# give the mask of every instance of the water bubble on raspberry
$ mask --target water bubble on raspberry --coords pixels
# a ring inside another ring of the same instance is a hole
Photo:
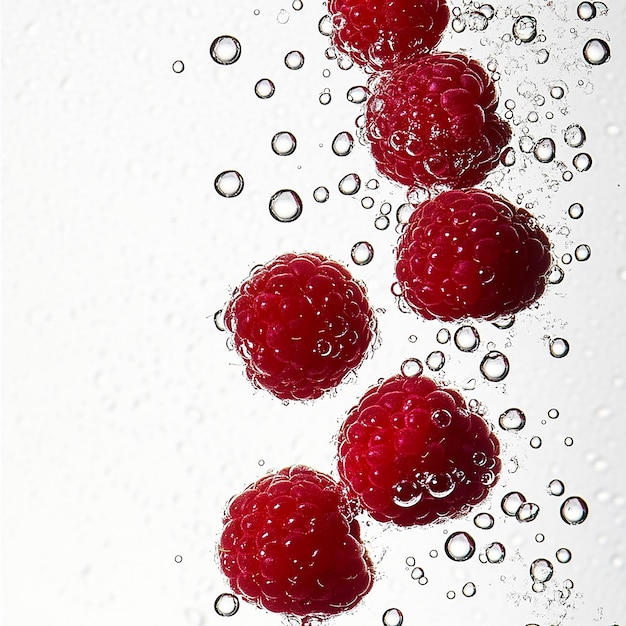
[[[516,516],[519,509],[526,500],[525,496],[519,492],[514,491],[508,493],[502,498],[501,503],[501,509],[507,516],[514,517]]]
[[[274,153],[280,156],[289,156],[296,150],[297,144],[296,137],[291,132],[285,131],[281,131],[274,135],[271,141],[271,147]]]
[[[182,60],[176,60],[172,65],[172,70],[176,73],[181,73],[185,70],[184,63]]]
[[[331,36],[333,31],[332,23],[330,15],[326,14],[319,20],[318,25],[318,31],[324,36]]]
[[[480,364],[480,370],[484,378],[492,382],[500,382],[509,374],[509,362],[506,356],[500,352],[494,350],[487,353]]]
[[[577,14],[580,20],[588,21],[596,17],[596,7],[590,2],[585,1],[580,3],[577,8]]]
[[[329,190],[323,186],[318,186],[313,192],[313,197],[316,202],[321,203],[326,202],[329,198]]]
[[[502,543],[498,542],[493,542],[486,547],[484,554],[487,562],[494,564],[498,564],[504,561],[506,555],[506,551],[505,547]]]
[[[285,223],[293,222],[301,216],[303,207],[301,199],[295,191],[288,189],[282,189],[271,196],[269,203],[269,209],[270,213],[277,221]]]
[[[350,154],[353,149],[354,145],[354,139],[351,133],[346,131],[342,131],[335,136],[332,142],[332,149],[334,153],[338,156],[346,156]]]
[[[393,503],[402,508],[409,508],[415,506],[422,498],[422,494],[416,484],[410,481],[401,481],[394,486],[394,490]]]
[[[511,147],[506,147],[502,152],[500,156],[500,163],[506,167],[510,167],[514,165],[516,160],[515,150]]]
[[[524,43],[528,43],[534,40],[537,35],[537,21],[535,17],[527,15],[522,15],[515,20],[512,29],[512,33],[516,40],[516,42]]]
[[[449,342],[451,338],[451,335],[448,329],[444,328],[441,328],[437,333],[436,338],[437,342],[441,344],[445,344]]]
[[[431,418],[432,422],[439,428],[445,428],[449,427],[452,421],[452,416],[450,412],[445,409],[437,409],[432,413]]]
[[[234,170],[228,170],[221,173],[215,178],[214,187],[218,194],[224,197],[229,198],[236,197],[243,191],[244,185],[244,180],[241,174]]]
[[[589,245],[585,244],[579,244],[575,249],[574,254],[575,258],[579,261],[585,261],[589,259],[591,255],[591,249]]]
[[[546,64],[549,59],[549,50],[548,50],[544,48],[536,51],[535,55],[535,59],[537,64]]]
[[[583,48],[583,58],[591,65],[601,65],[607,62],[610,58],[610,48],[606,41],[597,38],[593,38],[586,42]]]
[[[504,316],[500,318],[494,322],[492,322],[493,326],[499,329],[503,330],[511,328],[515,322],[515,315],[510,315],[508,316]]]
[[[556,153],[556,148],[554,140],[548,137],[546,137],[537,141],[532,152],[537,160],[542,163],[548,163],[554,160]]]
[[[416,567],[412,569],[411,574],[411,578],[418,581],[424,578],[425,574],[424,570],[420,567]]]
[[[438,371],[442,369],[445,363],[445,357],[442,351],[433,351],[427,356],[426,360],[426,364],[428,368],[432,371]]]
[[[353,195],[357,193],[360,189],[361,185],[361,180],[359,176],[355,173],[350,173],[343,177],[338,184],[338,188],[341,193],[345,195]]]
[[[563,338],[558,337],[550,340],[549,345],[549,350],[551,355],[556,358],[562,358],[566,356],[569,352],[570,348],[568,341]]]
[[[542,441],[541,437],[537,436],[533,436],[530,440],[529,443],[530,447],[534,449],[538,449],[542,446]]]
[[[224,313],[223,309],[220,309],[214,313],[213,320],[215,325],[218,331],[222,332],[226,330],[224,319]]]
[[[571,561],[572,555],[571,551],[567,548],[559,548],[555,554],[557,561],[561,563],[567,563]]]
[[[256,96],[261,99],[266,99],[270,98],[274,95],[275,91],[275,85],[270,79],[266,78],[262,78],[255,83],[254,89]]]
[[[403,614],[399,609],[395,608],[390,608],[385,611],[383,615],[382,620],[384,626],[401,626],[403,622]]]
[[[446,472],[440,472],[442,473],[430,474],[425,482],[426,489],[431,496],[435,498],[445,498],[453,492],[456,486],[456,484],[452,476]]]
[[[292,70],[297,70],[303,67],[305,60],[303,53],[297,50],[294,50],[287,53],[284,59],[285,66]]]
[[[558,265],[554,265],[551,270],[547,278],[549,284],[555,285],[560,284],[563,280],[565,276],[564,270]]]
[[[423,366],[420,360],[414,358],[410,358],[405,360],[401,365],[401,372],[403,376],[408,377],[412,377],[421,375],[423,371]]]
[[[446,555],[451,559],[458,562],[469,560],[474,555],[476,547],[473,537],[466,532],[462,531],[451,533],[447,539],[444,547]]]
[[[589,510],[586,501],[582,498],[578,496],[571,496],[564,501],[560,509],[561,518],[567,523],[571,525],[577,525],[583,523],[587,518]]]
[[[491,514],[486,512],[476,514],[473,520],[475,526],[480,529],[484,530],[488,530],[494,527],[495,522],[494,518]]]
[[[552,563],[544,558],[539,558],[532,562],[530,568],[530,575],[534,582],[545,583],[551,579],[554,571]]]
[[[362,241],[357,243],[352,247],[351,254],[352,261],[356,264],[361,266],[366,265],[372,261],[374,255],[374,251],[373,247],[370,243],[365,241]]]
[[[547,491],[549,495],[556,496],[561,496],[565,491],[565,485],[560,479],[554,479],[550,481],[547,487]]]
[[[380,215],[375,219],[374,224],[375,228],[380,231],[385,230],[389,227],[390,223],[388,216],[384,215]]]
[[[577,171],[582,172],[588,171],[591,167],[592,163],[592,157],[587,153],[580,153],[575,155],[572,162]]]
[[[515,516],[518,521],[526,523],[535,520],[538,515],[540,511],[540,507],[536,504],[531,502],[524,502],[519,508]]]
[[[583,216],[584,212],[583,206],[579,203],[574,203],[569,206],[568,211],[568,215],[573,219],[579,219]]]
[[[518,408],[509,408],[499,416],[499,424],[502,429],[508,431],[519,431],[524,428],[526,421],[526,417],[523,411]]]
[[[473,326],[467,325],[463,325],[454,333],[454,343],[458,349],[464,352],[474,352],[480,346],[480,337],[477,330]]]
[[[349,102],[357,104],[361,104],[366,101],[370,94],[369,90],[363,86],[358,85],[350,88],[347,92],[346,97]]]
[[[217,37],[211,44],[210,49],[210,55],[215,62],[221,65],[230,65],[236,62],[241,57],[241,44],[235,37],[227,35]]]
[[[214,609],[218,615],[227,617],[234,616],[239,609],[239,599],[234,595],[230,593],[221,593],[216,599],[214,603]]]
[[[174,559],[176,563],[181,563],[183,559],[181,555],[176,555]]]
[[[476,593],[476,585],[472,582],[470,581],[465,584],[462,588],[462,592],[465,597],[473,597]]]

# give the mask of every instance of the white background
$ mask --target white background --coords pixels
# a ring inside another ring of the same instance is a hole
[[[530,207],[550,233],[556,259],[584,242],[592,248],[591,259],[565,266],[565,278],[507,331],[476,323],[483,343],[475,354],[465,354],[434,339],[442,325],[399,312],[392,296],[395,208],[404,202],[403,190],[377,177],[366,148],[358,144],[349,157],[335,157],[329,147],[336,132],[353,129],[360,107],[345,100],[346,90],[367,80],[359,69],[345,71],[323,56],[329,41],[316,30],[323,4],[307,0],[300,12],[281,0],[231,2],[76,0],[4,2],[2,7],[3,261],[2,572],[1,622],[9,626],[147,625],[176,626],[280,624],[281,618],[243,603],[235,617],[218,617],[212,603],[227,587],[214,558],[227,499],[266,472],[300,462],[334,474],[334,435],[346,412],[375,380],[396,373],[404,359],[443,349],[448,363],[436,377],[482,402],[503,443],[504,471],[491,499],[478,508],[497,517],[493,531],[477,530],[470,518],[428,528],[397,530],[372,523],[363,529],[377,569],[377,584],[357,610],[333,621],[338,624],[379,624],[386,608],[401,608],[407,625],[594,624],[624,624],[624,454],[626,438],[623,306],[626,302],[624,202],[625,9],[614,0],[607,15],[585,23],[575,16],[576,1],[514,6],[536,17],[546,41],[517,46],[500,38],[511,31],[512,15],[494,18],[484,32],[447,33],[440,49],[463,50],[485,62],[497,59],[502,100],[516,100],[515,116],[537,111],[539,122],[514,125],[514,147],[527,126],[533,138],[554,137],[558,159],[569,166],[576,152],[563,144],[563,129],[576,121],[584,126],[593,167],[564,184],[557,164],[541,164],[519,153],[517,164],[490,177],[495,190]],[[286,251],[320,251],[346,264],[365,284],[379,318],[382,344],[355,375],[333,395],[311,404],[285,406],[264,392],[254,392],[212,318],[252,267]],[[496,539],[507,546],[503,564],[453,563],[442,553],[446,532],[471,531],[479,550]],[[555,477],[565,481],[567,495],[581,495],[590,505],[589,519],[580,526],[566,526],[558,516],[562,499],[546,494],[546,484]],[[270,195],[285,186],[299,192],[305,205],[301,218],[289,225],[274,221],[266,208]],[[498,502],[513,489],[542,507],[538,519],[526,525],[504,516]],[[478,367],[490,341],[508,356],[512,371],[502,384],[482,380]],[[219,66],[208,55],[212,40],[223,33],[236,36],[242,44],[242,58],[232,66]],[[591,69],[581,58],[585,40],[609,34],[611,62]],[[216,175],[227,169],[239,169],[246,182],[238,198],[222,199],[212,187]],[[528,565],[539,556],[552,560],[556,573],[543,594],[532,593]],[[350,171],[381,186],[349,198],[338,193],[337,182]],[[525,410],[528,421],[521,433],[506,433],[497,426],[499,414],[513,405]],[[277,157],[269,147],[274,132],[293,131],[299,143],[293,156]],[[351,245],[363,239],[375,246],[374,261],[360,268],[350,261]],[[548,339],[557,335],[570,341],[571,354],[560,360],[549,356]],[[391,227],[379,232],[373,222],[383,201],[392,203]],[[265,76],[276,82],[276,95],[262,102],[252,87]],[[284,67],[284,54],[297,48],[305,54],[305,67],[295,72]],[[412,580],[404,560],[411,555],[427,573],[427,586]],[[555,79],[567,83],[567,97],[556,103],[548,91]],[[332,197],[325,205],[313,201],[312,190],[326,184]],[[567,207],[577,200],[586,208],[580,221],[567,217]],[[553,553],[562,546],[573,551],[570,564],[558,564]],[[558,598],[566,578],[574,582],[573,595],[563,604]],[[463,598],[460,589],[467,580],[478,585],[475,598]],[[543,46],[552,52],[547,65],[537,65],[534,55]],[[376,199],[369,212],[359,205],[364,194]],[[333,102],[323,107],[317,97],[329,88]],[[171,70],[177,58],[186,64],[180,75]],[[541,449],[529,447],[531,436],[542,437]],[[500,12],[513,6],[504,1],[492,3]],[[546,417],[550,407],[560,410],[556,421]],[[276,20],[282,8],[289,20]]]

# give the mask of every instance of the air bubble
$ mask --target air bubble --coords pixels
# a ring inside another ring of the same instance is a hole
[[[438,551],[434,549],[429,552],[429,556],[432,558],[437,558],[438,556]]]
[[[226,328],[224,318],[224,309],[220,309],[216,311],[213,317],[214,324],[218,331],[223,332],[227,329]]]
[[[582,172],[588,171],[592,165],[592,160],[591,156],[587,153],[580,153],[575,155],[572,161],[573,165],[577,171]]]
[[[407,557],[405,561],[406,565],[409,567],[414,567],[415,565],[415,558],[413,557]]]
[[[183,559],[181,555],[176,555],[174,559],[176,563],[181,563]]]
[[[239,600],[235,595],[228,593],[221,593],[216,599],[214,603],[214,609],[218,615],[227,617],[234,616],[239,609]]]
[[[390,222],[389,218],[385,215],[380,215],[375,219],[374,224],[375,228],[380,231],[385,230],[389,227],[390,223]]]
[[[484,378],[492,382],[500,382],[509,374],[509,362],[506,356],[500,352],[494,350],[487,353],[480,365],[480,370]]]
[[[525,427],[526,419],[524,412],[517,408],[510,408],[500,415],[499,420],[499,424],[502,429],[508,431],[519,431]]]
[[[473,597],[476,593],[476,585],[472,582],[467,582],[462,588],[462,592],[465,597]]]
[[[529,154],[534,151],[535,143],[531,137],[527,135],[520,137],[519,144],[520,150],[524,153]]]
[[[554,479],[550,481],[547,487],[547,491],[549,495],[556,496],[561,496],[565,491],[565,485],[560,479]]]
[[[331,36],[333,31],[332,23],[330,15],[326,14],[319,20],[318,25],[318,31],[324,36]]]
[[[545,49],[540,49],[536,51],[536,56],[535,56],[537,65],[538,64],[546,64],[549,59],[549,54],[550,54],[548,50],[544,48]]]
[[[565,90],[561,86],[557,85],[553,85],[550,89],[550,96],[554,99],[555,99],[559,100],[563,98],[565,94]]]
[[[591,254],[591,247],[586,244],[579,244],[575,249],[574,254],[575,258],[579,261],[586,261],[590,258]]]
[[[449,590],[446,594],[446,597],[451,600],[456,598],[456,594],[453,590]]]
[[[210,47],[210,55],[215,62],[221,65],[230,65],[236,62],[241,57],[241,44],[236,38],[228,35],[224,35],[216,38],[212,43]]]
[[[303,53],[297,50],[294,50],[287,53],[284,59],[284,62],[287,68],[293,70],[297,70],[303,67],[305,61]]]
[[[524,15],[517,18],[513,24],[512,33],[518,42],[523,43],[528,43],[534,40],[537,35],[537,20],[532,16]]]
[[[285,223],[292,222],[299,218],[302,213],[302,202],[300,197],[294,190],[284,189],[275,193],[271,198],[269,202],[269,209],[270,213],[277,221]]]
[[[534,560],[530,567],[530,575],[534,582],[545,583],[551,579],[554,571],[552,563],[546,559],[542,558]]]
[[[603,16],[608,14],[608,7],[605,3],[600,1],[597,1],[593,3],[595,8],[596,8],[597,15]]]
[[[554,265],[551,270],[547,278],[548,282],[553,285],[560,284],[563,280],[565,276],[564,270],[558,265]]]
[[[383,615],[382,620],[384,626],[401,626],[403,622],[403,614],[399,609],[395,608],[390,608],[385,611]]]
[[[465,17],[456,17],[452,20],[451,25],[452,29],[457,33],[462,33],[466,28],[466,22],[464,18]]]
[[[293,0],[292,4],[292,8],[296,11],[298,11],[302,10],[303,6],[303,4],[302,0]]]
[[[572,555],[571,551],[567,548],[561,548],[556,551],[555,555],[557,560],[561,563],[567,563],[571,561]]]
[[[254,89],[256,96],[261,99],[266,99],[270,98],[274,95],[275,91],[275,85],[270,79],[266,78],[262,78],[256,82]]]
[[[542,443],[542,439],[538,436],[533,436],[530,440],[529,444],[531,448],[535,449],[539,449],[541,447]]]
[[[593,38],[586,42],[583,48],[583,58],[591,65],[601,65],[607,62],[610,58],[610,49],[608,44],[604,40]]]
[[[281,131],[274,135],[271,141],[271,147],[274,153],[280,156],[289,156],[296,150],[297,144],[296,137],[291,132],[285,131]]]
[[[566,437],[564,440],[564,445],[568,447],[571,447],[574,443],[574,442],[573,438],[569,437]]]
[[[243,191],[244,185],[244,180],[241,174],[234,170],[228,170],[221,173],[215,178],[214,187],[218,194],[224,197],[229,198],[236,197]]]
[[[353,195],[357,193],[360,189],[361,185],[361,180],[359,176],[355,173],[350,173],[343,177],[338,184],[338,188],[341,193],[345,195]]]
[[[507,516],[514,517],[516,516],[519,509],[526,500],[523,494],[519,492],[510,492],[502,498],[501,505],[501,509]]]
[[[540,509],[538,505],[534,503],[530,502],[524,502],[519,508],[516,514],[516,519],[520,522],[527,523],[535,520],[539,513]]]
[[[350,154],[353,149],[354,145],[354,139],[351,133],[346,131],[344,131],[337,134],[334,138],[332,142],[332,149],[334,153],[338,156],[346,156]]]
[[[454,561],[460,562],[469,560],[474,555],[476,547],[475,542],[472,536],[465,532],[461,531],[452,533],[445,542],[445,552],[448,557]]]
[[[583,216],[584,210],[583,206],[579,203],[572,203],[568,209],[568,215],[573,219],[579,219]]]
[[[569,352],[570,348],[568,341],[562,338],[557,338],[550,339],[549,346],[549,350],[551,355],[556,358],[562,358],[566,356]]]
[[[560,414],[557,408],[552,408],[548,410],[547,414],[550,419],[556,419],[558,418]]]
[[[452,421],[452,416],[450,412],[445,409],[439,409],[432,412],[431,419],[434,425],[441,429],[449,427]]]
[[[318,186],[313,192],[313,197],[316,202],[321,203],[326,202],[329,198],[329,190],[323,186]]]
[[[596,9],[594,5],[590,2],[585,1],[580,3],[577,8],[577,14],[580,20],[588,21],[596,17]]]
[[[332,100],[332,96],[328,88],[325,89],[325,90],[321,92],[318,99],[319,99],[320,104],[324,105],[328,105],[331,101]]]
[[[357,243],[352,247],[351,254],[352,261],[356,264],[361,266],[369,264],[372,260],[374,255],[374,251],[373,247],[370,243],[365,241],[362,241]]]
[[[485,550],[485,556],[488,562],[494,564],[498,564],[503,562],[506,555],[506,551],[505,547],[502,543],[498,542],[494,542],[489,544]]]
[[[366,101],[370,94],[369,90],[363,86],[352,86],[347,92],[346,97],[349,102],[357,104],[361,104]]]
[[[451,336],[449,330],[445,328],[443,328],[438,331],[436,338],[437,342],[441,344],[445,344],[449,342],[451,338]]]
[[[535,540],[537,543],[541,543],[545,540],[545,536],[541,533],[537,533],[535,536]]]
[[[276,20],[279,24],[286,24],[289,20],[289,15],[288,11],[284,9],[280,9],[277,15]]]
[[[564,253],[561,258],[561,262],[566,265],[567,265],[571,264],[572,260],[572,255],[568,253]]]
[[[500,163],[506,167],[510,167],[514,165],[516,161],[516,157],[514,149],[511,147],[506,147],[502,152],[500,156]]]
[[[561,506],[560,513],[562,520],[571,525],[577,525],[583,523],[587,518],[589,510],[585,500],[577,496],[573,496],[566,499]]]
[[[411,358],[404,361],[401,366],[401,372],[403,376],[407,377],[413,377],[421,375],[423,371],[423,366],[420,360],[413,358]]]
[[[426,360],[426,364],[428,368],[432,371],[438,371],[442,369],[445,363],[445,357],[442,351],[433,351],[427,356]]]
[[[538,140],[536,143],[533,150],[533,154],[538,161],[542,163],[548,163],[554,160],[556,153],[556,148],[554,140],[548,137]]]
[[[425,577],[423,576],[425,575],[424,570],[420,567],[415,567],[411,572],[411,578],[415,580],[420,580]]]
[[[185,68],[184,63],[182,60],[176,60],[172,65],[172,70],[176,73],[181,73],[183,72]]]
[[[502,330],[511,328],[515,322],[515,318],[514,314],[509,316],[505,316],[492,323],[494,327]]]
[[[536,111],[532,111],[528,113],[527,117],[527,121],[531,123],[534,123],[538,121],[539,117]]]
[[[361,200],[361,205],[363,208],[367,210],[371,209],[374,205],[374,199],[370,196],[364,196]]]
[[[479,347],[480,339],[478,332],[473,326],[466,325],[461,327],[455,332],[454,339],[456,347],[463,352],[474,352]]]
[[[493,528],[495,521],[493,516],[488,513],[484,512],[476,515],[473,521],[476,527],[483,530],[487,530]]]

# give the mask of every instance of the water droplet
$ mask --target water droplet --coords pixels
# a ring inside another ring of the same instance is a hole
[[[514,23],[512,29],[512,33],[516,40],[521,43],[527,43],[533,41],[537,35],[537,20],[532,16],[524,15],[517,18]]]
[[[266,78],[261,78],[255,85],[254,90],[257,97],[261,99],[266,99],[270,98],[274,95],[275,91],[275,85],[270,79]]]
[[[295,191],[287,189],[283,189],[275,193],[271,198],[269,202],[269,209],[270,213],[277,221],[285,223],[294,221],[301,216],[303,207],[301,199]]]
[[[172,65],[172,70],[176,73],[181,73],[183,72],[185,68],[184,63],[182,60],[176,60]]]
[[[422,498],[422,493],[419,488],[414,482],[408,481],[401,481],[394,486],[394,490],[393,503],[402,508],[410,508],[419,503]]]
[[[493,516],[488,513],[485,512],[477,514],[474,518],[474,522],[475,526],[481,529],[486,530],[493,528],[495,521]]]
[[[390,608],[385,611],[383,615],[382,620],[384,626],[401,626],[403,622],[403,614],[399,609],[395,608]]]
[[[366,101],[370,94],[369,90],[366,87],[357,85],[350,88],[347,92],[346,97],[349,102],[357,104],[361,104]]]
[[[572,255],[568,253],[564,253],[561,258],[561,262],[566,265],[569,265],[572,261]]]
[[[292,4],[292,8],[296,11],[298,11],[302,10],[303,6],[303,4],[302,0],[293,0]]]
[[[577,8],[577,14],[580,20],[588,21],[596,17],[596,9],[594,5],[590,2],[585,1],[580,3]]]
[[[410,567],[414,567],[415,565],[415,558],[411,556],[409,557],[407,557],[405,561],[407,566]]]
[[[455,598],[456,596],[455,592],[453,590],[449,590],[446,594],[446,597],[451,600]]]
[[[575,155],[572,162],[577,171],[582,172],[587,171],[591,168],[592,162],[591,156],[587,153],[580,153]]]
[[[533,154],[538,161],[542,163],[548,163],[554,160],[556,153],[556,149],[555,142],[551,138],[547,137],[538,140],[534,147]]]
[[[538,436],[533,436],[530,440],[529,444],[531,448],[535,449],[539,449],[542,445],[542,441],[540,437]]]
[[[591,247],[586,244],[581,244],[576,247],[574,254],[575,258],[579,261],[585,261],[589,259],[591,255]]]
[[[506,147],[502,152],[500,156],[500,162],[506,167],[510,167],[514,165],[516,161],[516,157],[514,149],[511,147]]]
[[[291,132],[285,131],[281,131],[274,135],[271,141],[271,147],[274,153],[280,156],[287,156],[292,154],[296,150],[297,144],[296,137]]]
[[[338,184],[338,188],[341,193],[345,195],[353,195],[357,193],[360,189],[361,185],[361,180],[359,176],[355,173],[350,173],[343,177]]]
[[[483,376],[488,380],[494,382],[500,382],[509,374],[509,362],[506,356],[500,352],[494,350],[487,353],[480,364],[480,370]]]
[[[502,543],[498,542],[494,542],[489,544],[485,550],[485,555],[486,559],[489,563],[496,564],[502,563],[504,560],[506,555],[506,551],[505,547]]]
[[[329,191],[325,186],[321,186],[316,188],[313,192],[313,197],[316,202],[321,203],[326,202],[329,198]]]
[[[442,351],[433,351],[427,356],[426,360],[426,364],[428,368],[432,371],[438,371],[442,369],[445,363],[445,357]]]
[[[555,496],[562,496],[565,490],[565,485],[560,479],[554,479],[550,481],[547,487],[547,491],[550,495]]]
[[[466,28],[466,22],[464,18],[465,17],[456,17],[451,21],[451,26],[454,31],[454,32],[459,33],[463,32]]]
[[[332,96],[328,88],[325,89],[325,90],[321,92],[319,96],[319,100],[320,104],[324,105],[328,105],[331,101],[332,100]]]
[[[554,265],[551,270],[550,274],[548,276],[548,282],[553,285],[560,284],[563,280],[565,276],[564,270],[558,265]]]
[[[550,89],[550,95],[553,99],[557,99],[558,100],[563,98],[565,94],[565,91],[563,87],[559,85],[553,85]]]
[[[236,38],[228,35],[225,35],[215,38],[210,47],[210,55],[215,62],[221,65],[230,65],[236,62],[241,57],[241,44]]]
[[[365,241],[362,241],[357,243],[352,247],[351,254],[352,261],[356,264],[361,266],[366,265],[372,261],[374,255],[374,251],[373,247],[370,243]]]
[[[513,491],[515,492],[510,492],[503,497],[501,503],[501,509],[507,516],[514,517],[516,516],[519,509],[524,502],[526,502],[526,499],[522,493]]]
[[[541,533],[539,533],[535,535],[535,540],[537,543],[541,543],[545,540],[545,536]]]
[[[573,438],[569,437],[566,437],[564,440],[564,445],[568,447],[571,447],[573,444],[574,443]]]
[[[567,548],[561,548],[556,551],[555,555],[557,560],[561,563],[567,563],[571,561],[572,555],[571,551]]]
[[[438,556],[438,551],[434,549],[429,552],[429,556],[432,558],[437,558]]]
[[[568,209],[568,215],[573,219],[580,219],[584,212],[583,206],[579,203],[572,203]]]
[[[467,582],[462,588],[462,592],[464,596],[469,597],[473,597],[476,593],[476,587],[474,583],[472,582]]]
[[[292,70],[297,70],[303,67],[305,61],[303,53],[297,50],[294,50],[287,53],[284,59],[285,66]]]
[[[181,563],[183,559],[181,555],[176,555],[174,559],[176,563]]]
[[[517,408],[510,408],[500,415],[499,420],[499,424],[502,429],[508,431],[519,431],[525,427],[526,419],[524,412]]]
[[[461,327],[455,332],[454,339],[454,343],[458,349],[464,352],[474,352],[479,347],[480,339],[478,332],[473,326],[466,325]]]
[[[390,223],[390,222],[389,218],[385,215],[380,215],[375,219],[374,224],[375,228],[380,231],[385,230],[389,227]]]
[[[530,567],[530,574],[533,581],[543,583],[547,582],[552,578],[553,572],[553,567],[551,562],[543,558],[534,560]]]
[[[418,581],[424,577],[424,570],[420,567],[415,567],[411,572],[411,578]]]
[[[571,525],[577,525],[582,523],[586,520],[589,511],[588,506],[584,499],[577,496],[573,496],[566,499],[563,503],[560,510],[561,518],[567,523]]]
[[[214,185],[215,190],[223,197],[230,198],[238,196],[242,191],[244,187],[244,180],[241,174],[234,170],[228,170],[221,173],[215,178]]]
[[[215,612],[219,615],[229,617],[235,615],[239,608],[239,599],[235,595],[228,593],[222,593],[216,598],[214,605]]]
[[[565,170],[562,175],[562,179],[566,182],[570,182],[573,178],[573,173],[569,170]]]
[[[346,156],[352,152],[354,145],[354,139],[351,133],[344,131],[337,134],[334,138],[332,142],[332,149],[334,153],[338,156]]]
[[[318,29],[320,33],[324,36],[331,36],[333,31],[332,22],[330,15],[326,14],[319,20],[318,25]]]
[[[608,44],[604,40],[593,38],[586,42],[583,48],[583,58],[591,65],[601,65],[607,62],[610,58],[610,49]]]
[[[421,375],[423,371],[423,366],[420,360],[413,358],[411,358],[404,361],[401,366],[401,372],[403,376],[408,377],[412,377]]]
[[[476,547],[475,542],[472,536],[465,532],[453,532],[447,539],[445,543],[445,554],[451,559],[458,562],[468,560],[474,555]]]
[[[445,328],[441,328],[438,332],[436,336],[436,339],[438,343],[443,344],[447,343],[450,341],[451,337],[450,332]]]
[[[562,338],[556,338],[550,339],[549,346],[550,354],[556,358],[562,358],[566,356],[569,352],[570,348],[568,341]]]
[[[520,522],[530,522],[536,519],[540,511],[539,505],[531,502],[524,502],[519,508],[516,514],[516,519]]]

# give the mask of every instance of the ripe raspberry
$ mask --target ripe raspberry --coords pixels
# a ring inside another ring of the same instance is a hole
[[[233,590],[248,600],[270,611],[302,616],[337,614],[354,607],[371,588],[373,580],[372,564],[360,539],[359,524],[353,517],[344,494],[339,485],[328,476],[304,466],[294,466],[263,478],[248,487],[231,501],[224,519],[225,524],[219,545],[220,565]]]
[[[385,0],[330,0],[328,8],[332,18],[333,30],[332,41],[336,48],[345,53],[356,63],[361,66],[368,65],[375,70],[390,69],[399,63],[414,61],[422,54],[431,50],[438,44],[449,21],[449,11],[446,0],[399,0],[392,2]]]
[[[419,205],[410,217],[407,227],[400,239],[397,251],[396,274],[404,297],[410,307],[427,319],[458,320],[467,317],[492,320],[501,316],[514,314],[529,306],[539,298],[544,291],[551,260],[549,240],[527,211],[516,207],[503,198],[479,189],[449,191]]]
[[[423,525],[442,519],[463,515],[487,496],[490,487],[495,484],[501,467],[498,440],[480,416],[469,412],[463,399],[456,391],[440,387],[432,380],[421,376],[411,377],[395,376],[368,391],[357,406],[351,410],[341,429],[338,443],[340,476],[347,484],[351,493],[377,521],[391,521],[401,526]]]
[[[264,387],[280,399],[314,399],[338,385],[347,374],[361,363],[373,337],[374,317],[362,286],[354,280],[346,268],[318,254],[311,253],[297,254],[289,253],[280,256],[256,271],[236,289],[225,311],[225,324],[234,334],[235,347],[245,361],[247,377],[256,385]]]
[[[370,142],[372,154],[381,173],[395,181],[409,186],[438,187],[468,187],[480,183],[497,164],[500,152],[512,137],[509,125],[496,114],[498,98],[494,82],[478,62],[462,54],[441,53],[424,56],[414,63],[398,65],[388,72],[375,77],[370,85],[372,93],[366,108],[365,138]]]

